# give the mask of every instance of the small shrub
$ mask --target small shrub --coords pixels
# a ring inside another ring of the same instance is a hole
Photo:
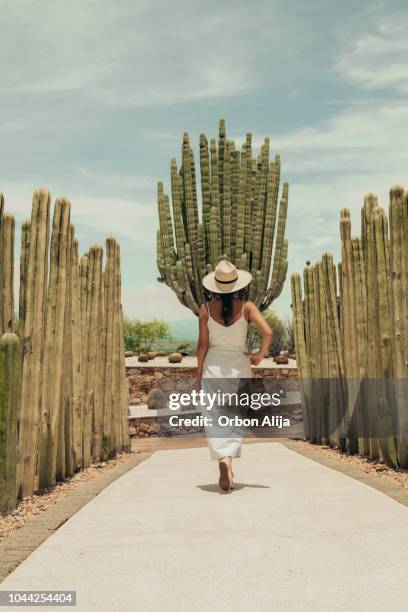
[[[182,354],[184,353],[182,352],[187,352],[187,355],[190,347],[190,344],[188,343],[183,343],[179,345],[178,345],[176,349],[176,351]]]
[[[265,319],[270,326],[273,334],[272,341],[269,351],[269,355],[279,355],[279,353],[287,348],[287,332],[285,326],[285,324],[279,316],[271,310],[267,309],[262,313]],[[247,348],[249,352],[254,352],[260,348],[262,340],[261,334],[254,324],[250,323],[248,327],[247,342]]]

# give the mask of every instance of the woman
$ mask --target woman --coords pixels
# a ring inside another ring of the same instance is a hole
[[[251,281],[252,277],[249,272],[237,269],[232,263],[226,260],[221,260],[213,272],[205,276],[202,281],[205,288],[210,292],[212,297],[209,302],[201,306],[199,316],[198,364],[197,378],[201,379],[203,391],[212,393],[219,389],[214,379],[223,379],[222,386],[225,392],[226,379],[236,379],[230,382],[237,392],[238,379],[252,378],[251,364],[258,365],[267,354],[272,338],[271,329],[253,302],[245,300],[244,289]],[[237,428],[224,426],[221,430],[213,421],[217,421],[217,408],[212,412],[213,425],[205,428],[211,457],[219,461],[219,486],[222,491],[229,491],[233,486],[232,458],[240,456],[241,448],[242,431]],[[258,352],[251,354],[246,353],[246,343],[247,329],[249,320],[255,324],[262,334],[262,343]]]

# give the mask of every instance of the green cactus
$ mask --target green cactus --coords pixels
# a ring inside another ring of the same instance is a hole
[[[50,267],[48,291],[46,325],[43,371],[42,408],[41,413],[42,417],[39,450],[39,459],[38,480],[40,489],[55,485],[57,474],[60,479],[65,476],[65,451],[61,446],[63,439],[64,414],[63,410],[64,402],[63,384],[64,380],[64,334],[66,322],[68,254],[70,235],[70,201],[65,198],[58,198],[55,203],[50,249]]]
[[[329,338],[329,350],[330,354],[329,363],[329,377],[339,378],[343,376],[344,372],[343,354],[341,348],[341,337],[337,303],[336,270],[331,253],[327,252],[322,256],[322,273],[324,277],[328,327],[327,330]]]
[[[384,425],[386,430],[391,429],[390,425],[393,417],[391,413],[389,398],[383,380],[393,377],[393,366],[391,338],[391,322],[393,318],[389,278],[389,254],[388,231],[388,220],[383,208],[378,206],[373,209],[372,216],[373,247],[377,305],[376,312],[379,340],[377,347],[377,357],[379,365],[379,376],[376,387],[377,395],[376,405],[377,409],[377,416],[380,427]],[[378,439],[383,457],[387,464],[393,467],[399,467],[394,438],[390,436],[385,436]]]
[[[86,333],[84,352],[84,397],[83,430],[83,467],[89,467],[92,458],[99,461],[103,456],[103,414],[101,402],[101,362],[100,358],[101,348],[100,325],[100,308],[102,273],[102,247],[94,244],[89,251],[88,258],[86,292],[86,321],[85,325]]]
[[[92,390],[90,387],[90,356],[89,352],[90,346],[90,335],[89,331],[90,317],[90,295],[91,253],[89,251],[81,257],[80,264],[80,300],[81,322],[81,330],[82,344],[81,348],[82,358],[82,406],[81,425],[82,433],[82,468],[90,467],[91,459],[91,447],[92,423],[91,419],[92,409]]]
[[[296,351],[301,381],[302,401],[307,427],[307,437],[313,442],[333,445],[338,445],[339,426],[342,426],[342,413],[345,397],[342,386],[338,384],[344,368],[342,350],[342,342],[336,292],[336,271],[331,253],[325,253],[319,263],[305,266],[303,275],[304,299],[302,304],[300,275],[292,275],[292,298],[294,315]]]
[[[27,220],[22,224],[21,237],[20,262],[20,275],[19,298],[19,334],[21,338],[24,338],[24,331],[26,314],[27,304],[27,279],[30,244],[30,239],[31,221]],[[23,351],[23,343],[20,344]]]
[[[82,355],[82,350],[81,346],[83,341],[81,326],[80,277],[78,250],[78,241],[75,237],[72,242],[71,257],[70,263],[71,267],[71,332],[72,354],[72,449],[73,472],[81,470],[82,462],[82,389],[83,381],[82,376],[83,372]]]
[[[350,210],[342,209],[340,217],[342,259],[338,267],[338,283],[332,256],[326,252],[319,263],[306,267],[304,274],[304,300],[302,304],[300,276],[296,275],[292,278],[292,291],[295,325],[295,339],[302,382],[310,376],[317,390],[312,404],[302,397],[307,414],[308,434],[311,440],[319,440],[320,426],[324,438],[327,413],[331,444],[377,459],[381,456],[388,465],[394,468],[408,463],[408,452],[406,400],[401,383],[407,376],[408,335],[406,294],[408,275],[408,196],[402,187],[396,186],[390,190],[389,227],[386,213],[378,204],[376,196],[367,194],[361,213],[361,237],[351,237]],[[327,378],[329,392],[316,383],[320,377]],[[342,423],[343,406],[347,407],[345,418]],[[393,433],[397,424],[397,438]],[[361,380],[370,382],[361,386]]]
[[[105,396],[104,429],[110,456],[114,456],[118,452],[129,447],[129,440],[127,430],[127,413],[128,407],[126,383],[125,379],[124,344],[122,337],[123,318],[120,299],[121,294],[120,247],[117,241],[110,236],[106,242],[106,263],[104,276],[106,321],[105,328],[105,358],[104,362]]]
[[[371,221],[373,210],[378,204],[378,200],[375,194],[370,193],[366,195],[363,206],[361,210],[361,242],[363,251],[366,283],[366,319],[367,323],[366,334],[366,351],[367,355],[366,372],[367,378],[376,379],[379,373],[376,351],[378,340],[378,327],[376,321],[376,309],[377,299],[376,294],[375,273],[373,255],[373,246],[372,225]],[[376,461],[380,456],[380,449],[377,436],[369,437],[369,456]],[[366,390],[365,407],[375,406],[376,399],[372,384],[368,385]],[[371,419],[370,414],[366,415]],[[371,299],[367,298],[371,295]]]
[[[63,350],[63,372],[59,435],[61,443],[58,452],[60,459],[56,461],[59,471],[57,467],[57,479],[59,474],[63,477],[71,477],[74,473],[73,450],[74,441],[73,422],[73,323],[74,319],[73,304],[72,254],[75,237],[74,232],[74,228],[71,224],[69,227],[66,258],[66,299],[65,310]]]
[[[21,378],[20,339],[13,333],[5,333],[0,340],[0,514],[6,514],[15,509],[17,500],[17,483],[16,476],[17,462],[19,402],[20,402]]]
[[[117,408],[115,408],[116,430],[117,433],[116,438],[117,441],[116,446],[118,451],[130,452],[130,442],[128,420],[128,383],[126,377],[126,368],[124,355],[125,351],[123,328],[123,311],[121,301],[122,288],[121,273],[121,264],[120,245],[116,241],[115,257],[116,287],[115,302],[116,320],[114,344],[117,349],[115,355],[115,368],[118,374],[117,397]]]
[[[4,254],[3,235],[4,213],[4,196],[0,191],[0,291],[3,292],[3,266]],[[1,298],[0,303],[0,332],[1,336],[4,332],[3,327],[3,322],[4,316],[3,312],[4,308],[3,305],[3,301]]]
[[[302,403],[304,428],[306,439],[310,440],[312,436],[310,423],[311,417],[311,412],[309,403],[310,399],[310,393],[308,393],[311,381],[311,372],[309,356],[307,350],[305,338],[305,331],[307,319],[304,315],[304,307],[302,299],[302,287],[301,278],[298,273],[294,273],[291,277],[292,301],[294,328],[294,333],[296,349],[296,355],[297,365],[300,376],[299,383]]]
[[[333,262],[333,256],[329,253],[325,253],[322,258],[322,274],[324,281],[324,297],[326,305],[327,333],[328,359],[327,392],[326,401],[327,405],[329,441],[331,447],[339,446],[339,439],[340,431],[344,431],[343,418],[343,408],[345,400],[345,393],[344,386],[340,383],[344,370],[337,296],[337,289],[336,268]]]
[[[104,394],[105,395],[104,426],[104,430],[106,437],[106,443],[109,456],[113,456],[115,447],[114,432],[114,399],[113,394],[114,374],[113,370],[114,364],[114,328],[115,324],[114,317],[115,275],[115,256],[116,242],[114,238],[108,237],[106,241],[106,260],[104,277],[105,291],[106,333],[105,348]]]
[[[14,218],[11,214],[7,213],[3,215],[3,235],[2,239],[3,253],[2,289],[3,315],[3,319],[0,328],[3,333],[13,332],[14,322],[14,252],[15,230],[15,222]]]
[[[84,467],[89,467],[91,459],[98,460],[130,448],[127,419],[128,397],[126,385],[121,294],[120,249],[116,239],[108,238],[106,270],[102,270],[103,249],[96,244],[78,262],[78,245],[74,228],[70,223],[70,202],[65,198],[56,199],[50,242],[50,194],[45,188],[34,191],[31,220],[23,223],[21,237],[18,338],[11,333],[3,334],[0,344],[0,511],[7,511],[14,507],[17,497],[31,496],[36,489],[46,487]],[[14,321],[13,273],[14,269],[14,218],[4,212],[4,199],[0,194],[0,331],[13,329]],[[193,205],[196,200],[194,164],[186,142],[185,164]],[[205,241],[204,227],[194,223],[194,215],[191,221],[196,231],[196,252],[204,263]],[[162,210],[171,226],[170,211],[164,195]],[[183,267],[180,261],[177,267],[179,285],[185,281]],[[186,261],[192,262],[191,251],[187,248]]]
[[[27,274],[26,307],[24,329],[20,331],[24,346],[21,399],[19,442],[19,459],[17,480],[19,493],[24,497],[34,494],[38,455],[38,442],[40,433],[42,385],[43,377],[46,308],[48,266],[49,225],[50,205],[50,193],[45,189],[40,188],[34,192],[32,209]]]
[[[234,143],[226,138],[225,122],[220,120],[218,146],[215,139],[211,139],[209,151],[207,138],[202,134],[200,138],[200,155],[202,210],[202,220],[200,221],[198,210],[194,156],[186,133],[183,137],[181,169],[178,173],[176,159],[171,159],[172,214],[168,197],[164,194],[162,182],[158,184],[159,229],[157,233],[157,263],[160,274],[159,280],[169,286],[176,294],[180,302],[197,314],[201,304],[206,301],[201,278],[214,269],[221,258],[227,258],[241,268],[248,269],[253,275],[254,279],[249,288],[249,296],[263,311],[280,295],[286,277],[288,245],[285,234],[288,200],[288,184],[284,184],[279,205],[280,158],[276,156],[273,162],[269,163],[269,139],[265,139],[257,160],[252,158],[252,135],[248,134],[241,152],[236,150]]]
[[[399,464],[404,468],[408,468],[408,438],[406,434],[408,430],[408,413],[406,409],[406,395],[401,381],[408,377],[408,305],[407,301],[408,289],[408,195],[401,186],[394,186],[390,191],[390,207],[389,211],[390,229],[390,269],[393,321],[391,345],[394,361],[395,394],[397,430],[397,443]]]

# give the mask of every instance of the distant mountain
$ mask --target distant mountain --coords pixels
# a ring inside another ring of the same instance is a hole
[[[192,318],[174,321],[168,321],[172,335],[175,340],[185,340],[196,341],[198,338],[198,318]]]

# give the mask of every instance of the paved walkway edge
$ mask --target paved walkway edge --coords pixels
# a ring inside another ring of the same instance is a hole
[[[69,494],[60,498],[44,512],[34,517],[19,529],[15,531],[0,542],[0,583],[23,561],[64,523],[114,481],[149,457],[152,453],[145,452],[136,454],[127,460],[110,469],[103,472],[95,478],[89,481],[81,483]]]
[[[403,505],[408,507],[408,489],[405,488],[387,479],[382,480],[372,473],[367,473],[357,465],[345,464],[338,460],[336,456],[330,457],[323,453],[319,453],[319,446],[310,444],[310,448],[301,447],[296,440],[278,440],[281,444],[305,457],[361,482],[383,493]]]

